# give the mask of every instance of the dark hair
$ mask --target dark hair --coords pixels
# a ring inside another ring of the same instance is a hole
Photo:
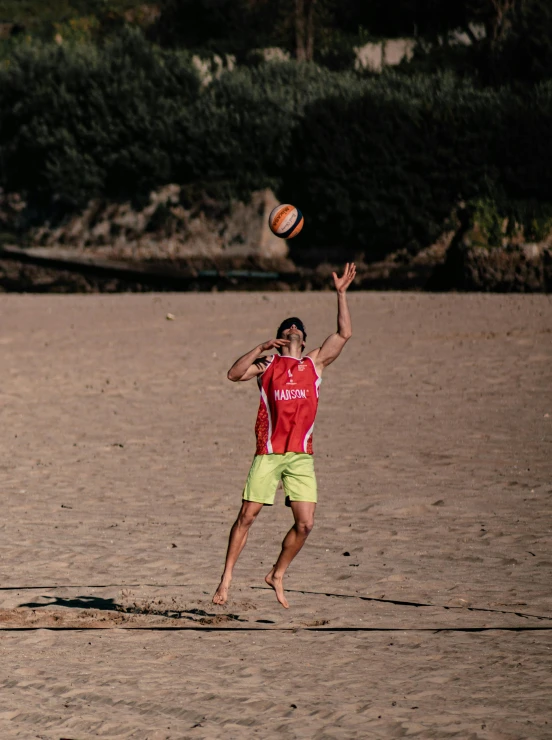
[[[303,332],[303,340],[306,340],[306,331],[303,323],[300,318],[295,317],[291,317],[284,320],[277,329],[276,338],[281,338],[282,332],[295,324],[298,329]]]

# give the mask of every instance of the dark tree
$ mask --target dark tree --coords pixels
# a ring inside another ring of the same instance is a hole
[[[239,57],[251,50],[264,47],[277,46],[289,51],[298,61],[310,61],[315,59],[317,40],[339,25],[337,11],[341,4],[338,0],[161,0],[161,17],[150,35],[159,43],[170,46],[180,46],[219,53],[233,53]]]

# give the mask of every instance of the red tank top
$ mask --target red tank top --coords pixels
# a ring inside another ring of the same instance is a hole
[[[265,358],[269,364],[265,371],[257,378],[261,396],[255,429],[257,442],[256,455],[293,452],[313,454],[312,441],[313,428],[318,405],[319,388],[322,378],[318,375],[313,360],[309,357],[299,358],[277,355]]]

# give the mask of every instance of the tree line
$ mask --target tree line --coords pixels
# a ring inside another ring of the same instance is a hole
[[[452,73],[406,75],[395,71],[366,76],[349,71],[334,71],[308,61],[240,66],[203,86],[188,52],[152,45],[138,30],[125,30],[99,45],[32,44],[19,46],[0,67],[0,185],[5,191],[20,193],[28,203],[19,223],[22,234],[31,225],[60,221],[93,198],[140,200],[155,188],[170,182],[182,184],[183,206],[189,206],[204,193],[223,202],[235,198],[246,199],[252,191],[270,185],[282,200],[299,203],[307,218],[301,243],[317,246],[341,245],[374,259],[401,247],[414,252],[432,242],[446,226],[458,202],[491,213],[495,222],[514,230],[523,227],[528,238],[537,240],[552,226],[552,80],[514,91],[506,87],[483,87]]]
[[[14,36],[101,41],[130,24],[142,28],[148,40],[163,47],[184,49],[205,54],[232,54],[242,63],[258,48],[280,47],[298,61],[315,61],[335,69],[352,66],[356,48],[371,40],[406,36],[418,41],[413,71],[434,71],[445,66],[454,67],[486,84],[532,83],[552,77],[552,3],[548,0],[374,0],[159,0],[150,4],[139,0],[55,0],[45,3],[40,0],[0,0],[0,23],[10,24]],[[451,41],[455,33],[462,33],[472,43],[451,50]]]

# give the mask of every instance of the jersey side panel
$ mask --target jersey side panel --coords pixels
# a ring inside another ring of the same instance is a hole
[[[262,374],[257,377],[258,386],[260,391],[260,402],[255,426],[256,446],[256,455],[272,454],[272,419],[267,397],[267,391],[274,368],[274,356],[271,356],[269,365]]]

